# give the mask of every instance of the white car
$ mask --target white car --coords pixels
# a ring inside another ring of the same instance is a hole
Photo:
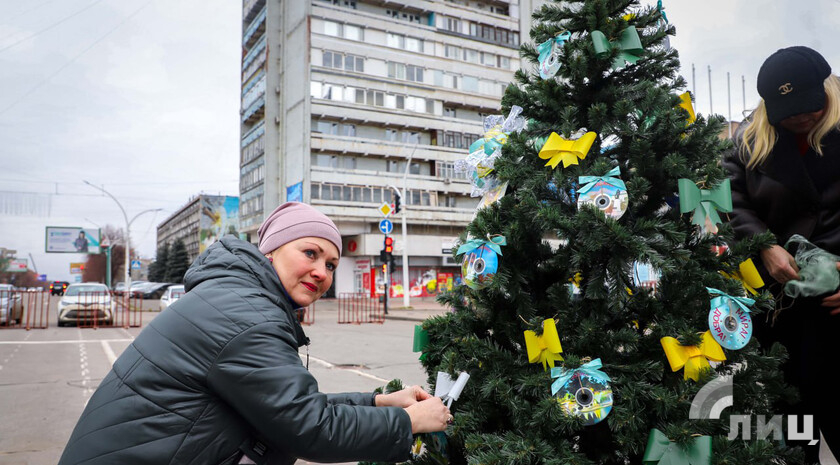
[[[20,291],[16,291],[11,284],[0,284],[0,324],[20,324],[23,313],[23,305]]]
[[[161,297],[159,305],[160,311],[164,310],[170,305],[176,301],[185,294],[185,289],[184,285],[174,285],[168,287]]]
[[[100,283],[78,283],[69,285],[58,305],[58,327],[73,323],[78,325],[79,322],[91,324],[95,321],[99,324],[106,325],[112,325],[115,305],[107,287]]]

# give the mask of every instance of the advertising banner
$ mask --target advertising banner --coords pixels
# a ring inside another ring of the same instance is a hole
[[[199,253],[203,253],[206,249],[224,235],[231,234],[239,236],[238,227],[239,198],[230,196],[202,196],[201,201],[200,232],[199,233]]]
[[[82,273],[84,269],[84,263],[72,263],[71,261],[70,266],[70,274],[82,274]]]
[[[6,268],[5,272],[26,272],[28,268],[28,259],[14,259],[9,262]]]
[[[96,254],[100,253],[100,229],[88,229],[76,227],[52,227],[48,226],[46,229],[45,246],[46,253],[85,253]]]

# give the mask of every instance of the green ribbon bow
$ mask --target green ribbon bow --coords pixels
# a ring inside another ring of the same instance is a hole
[[[561,367],[555,367],[551,369],[551,378],[558,378],[551,384],[551,389],[552,395],[554,395],[567,384],[576,373],[610,381],[610,379],[608,375],[600,370],[602,363],[600,357],[587,363],[576,369],[568,370]]]
[[[626,190],[626,186],[624,182],[616,176],[620,176],[620,167],[615,167],[603,176],[579,176],[579,184],[587,183],[579,189],[579,194],[584,194],[593,188],[600,181],[602,181],[619,188],[619,189]]]
[[[688,179],[683,178],[678,180],[678,186],[681,214],[687,213],[693,210],[694,214],[692,222],[697,225],[703,226],[707,217],[713,225],[723,222],[717,213],[718,210],[724,212],[731,212],[733,208],[729,178],[725,180],[713,190],[706,190],[698,188],[694,182]]]
[[[619,38],[615,41],[609,41],[604,33],[596,30],[591,33],[591,36],[597,57],[602,58],[609,56],[611,50],[615,48],[619,49],[619,53],[614,60],[612,66],[615,70],[623,67],[628,63],[634,64],[639,60],[644,50],[642,46],[640,38],[635,27],[629,26],[619,34]]]
[[[728,302],[733,302],[746,313],[750,313],[749,305],[750,306],[754,305],[755,300],[751,298],[731,296],[717,289],[706,287],[707,290],[710,294],[718,296],[712,299],[710,303],[710,310],[720,307],[728,306]]]
[[[688,448],[684,449],[674,442],[671,441],[659,430],[655,428],[650,431],[647,446],[643,459],[643,465],[707,465],[711,464],[712,449],[712,438],[709,436],[701,436],[695,437]]]
[[[423,329],[422,325],[415,325],[413,345],[413,352],[423,352],[429,343],[429,335],[427,330]],[[426,353],[423,353],[419,359],[424,360],[426,356]]]
[[[501,246],[506,246],[506,238],[500,235],[496,235],[488,238],[490,240],[480,239],[471,239],[459,247],[456,253],[456,256],[461,254],[468,253],[475,249],[485,245],[498,254],[502,256]]]

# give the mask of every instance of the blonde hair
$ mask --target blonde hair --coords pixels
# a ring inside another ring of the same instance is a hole
[[[764,162],[772,151],[778,139],[778,135],[774,126],[769,123],[765,103],[761,100],[752,115],[751,119],[744,130],[740,147],[741,156],[747,163],[747,168],[752,169]],[[840,77],[831,74],[824,82],[827,101],[824,115],[808,135],[808,143],[819,155],[823,155],[821,142],[824,136],[833,130],[840,129]]]

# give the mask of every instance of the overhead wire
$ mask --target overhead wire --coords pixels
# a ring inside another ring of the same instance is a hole
[[[9,105],[0,110],[0,117],[14,107],[66,68],[71,64],[98,44],[108,36],[114,32],[154,1],[155,0],[149,0],[140,7],[127,16],[104,34],[98,38],[92,43],[44,79],[40,81],[27,91],[21,95]]]
[[[95,0],[94,2],[89,4],[81,9],[55,22],[44,28],[37,31],[36,32],[0,48],[0,53],[1,53],[37,36],[52,29],[77,16],[87,10],[100,3],[105,0]]]
[[[51,3],[53,3],[57,0],[47,0],[29,8],[23,11],[19,12],[15,15],[5,18],[4,20],[7,24],[15,20],[20,17],[25,15],[41,7]],[[5,40],[5,38],[10,37],[17,33],[12,33],[1,39],[0,40]]]

